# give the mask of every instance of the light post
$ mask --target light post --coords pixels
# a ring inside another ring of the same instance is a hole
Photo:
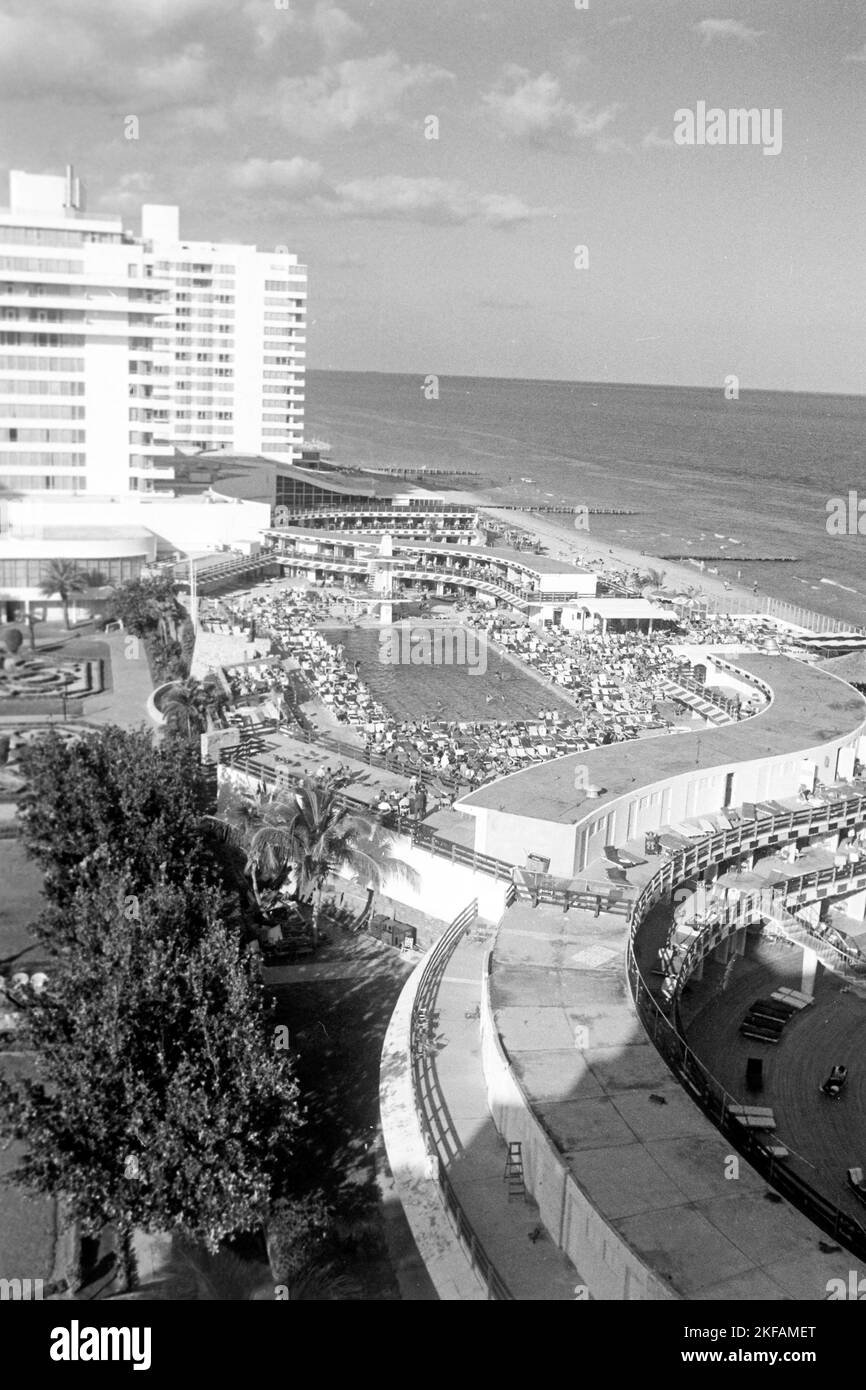
[[[197,634],[198,630],[198,607],[197,584],[195,566],[195,562],[192,554],[188,555],[189,569],[190,599],[190,616],[194,632]]]

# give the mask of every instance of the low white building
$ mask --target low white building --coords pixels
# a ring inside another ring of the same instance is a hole
[[[209,494],[176,498],[157,495],[64,498],[8,497],[0,499],[0,619],[12,622],[36,606],[42,616],[60,615],[60,597],[44,594],[48,566],[52,560],[68,560],[82,572],[98,572],[110,585],[134,578],[157,559],[219,551],[225,547],[253,554],[270,519],[270,505]],[[78,615],[74,600],[69,608],[73,619]]]

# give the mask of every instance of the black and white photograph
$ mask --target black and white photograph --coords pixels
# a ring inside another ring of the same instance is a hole
[[[812,1364],[855,1327],[817,1304],[866,1300],[866,14],[858,0],[117,0],[0,0],[0,1300],[7,1339],[18,1326],[44,1375],[83,1373],[91,1361],[163,1376],[170,1328],[209,1327],[279,1355],[293,1318],[265,1309],[198,1314],[189,1303],[518,1301],[632,1305],[570,1314],[574,1329],[643,1364],[642,1328],[656,1328],[659,1373],[690,1363]],[[188,1347],[176,1369],[210,1369]]]

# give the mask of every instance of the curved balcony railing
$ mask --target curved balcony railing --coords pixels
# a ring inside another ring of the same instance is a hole
[[[711,915],[701,925],[695,938],[684,951],[678,966],[671,1002],[675,1006],[693,972],[711,951],[742,927],[761,920],[775,922],[786,935],[796,937],[798,944],[810,945],[819,952],[823,948],[826,963],[845,979],[863,982],[866,975],[866,959],[857,951],[833,942],[787,911],[787,901],[828,890],[820,896],[834,895],[830,890],[845,888],[856,891],[866,886],[866,862],[836,866],[787,879],[785,886],[769,894],[764,890],[743,896],[736,902],[723,905],[720,900],[711,904]]]
[[[633,904],[627,952],[627,975],[635,1009],[647,1033],[664,1060],[709,1118],[768,1181],[812,1220],[861,1259],[866,1259],[866,1227],[816,1191],[807,1181],[773,1156],[755,1132],[743,1129],[734,1116],[739,1102],[702,1063],[660,1004],[642,972],[635,951],[636,938],[649,912],[661,900],[670,898],[676,885],[712,864],[737,855],[739,851],[759,848],[793,837],[817,835],[851,827],[866,820],[866,796],[860,793],[831,803],[740,824],[735,830],[707,837],[666,860],[646,884]]]
[[[416,1109],[428,1151],[433,1159],[443,1203],[472,1266],[486,1287],[489,1300],[512,1301],[513,1296],[490,1260],[464,1212],[448,1176],[447,1166],[460,1151],[460,1144],[451,1127],[435,1064],[434,1051],[429,1042],[430,1022],[434,1013],[440,983],[453,953],[466,930],[478,914],[477,900],[473,900],[451,923],[430,954],[424,966],[412,1009],[410,1028],[410,1047],[413,1089]]]

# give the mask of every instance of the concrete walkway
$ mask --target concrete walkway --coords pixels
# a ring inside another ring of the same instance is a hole
[[[500,1139],[488,1109],[486,1084],[482,1068],[479,1020],[482,995],[482,968],[495,928],[476,920],[456,949],[441,982],[434,1007],[431,1038],[435,1051],[432,1067],[439,1089],[440,1149],[448,1179],[477,1242],[516,1301],[572,1301],[582,1279],[564,1255],[557,1250],[541,1224],[537,1207],[531,1199],[509,1198],[505,1181],[506,1147]],[[422,974],[419,968],[409,980],[392,1018],[382,1058],[381,1099],[383,1130],[396,1187],[420,1251],[442,1300],[459,1301],[485,1299],[486,1293],[447,1215],[436,1179],[436,1164],[428,1157],[414,1099],[410,1059],[409,1034],[412,1004]]]
[[[143,724],[150,729],[154,727],[147,713],[146,705],[153,688],[143,641],[139,643],[127,633],[114,632],[99,635],[99,642],[110,650],[110,688],[85,702],[85,721],[96,724],[114,724],[127,729],[133,729]],[[74,638],[68,645],[72,653],[75,645]]]
[[[455,950],[437,994],[437,1037],[443,1040],[434,1062],[447,1108],[447,1118],[459,1150],[446,1170],[464,1213],[491,1262],[516,1301],[574,1301],[576,1286],[584,1282],[570,1261],[555,1246],[541,1224],[538,1207],[528,1194],[524,1200],[509,1198],[504,1179],[507,1147],[495,1128],[487,1103],[487,1089],[482,1067],[479,1024],[484,960],[495,930],[477,921]]]

